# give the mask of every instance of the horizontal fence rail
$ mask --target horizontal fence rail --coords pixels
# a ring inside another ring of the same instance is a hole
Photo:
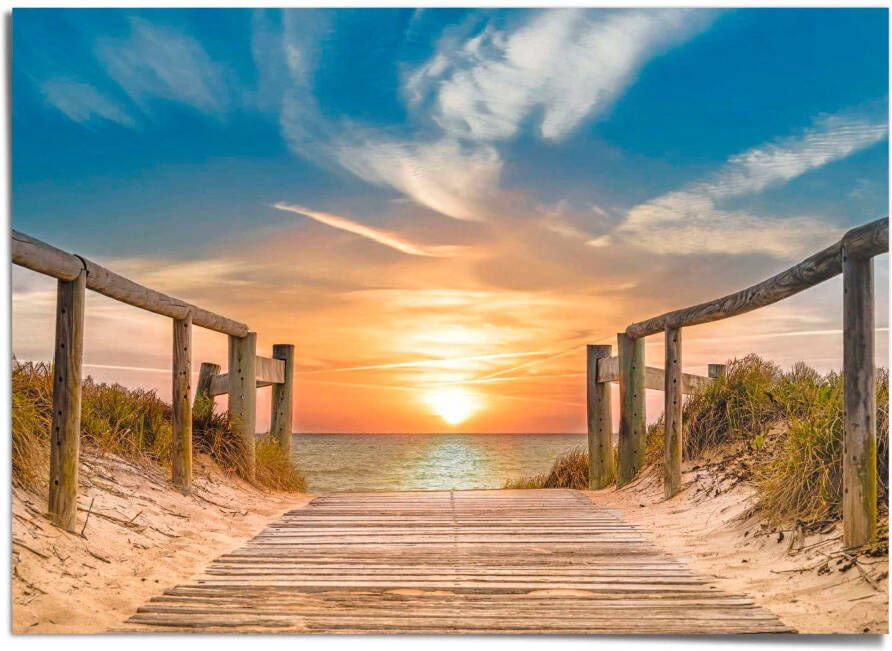
[[[842,273],[842,249],[846,248],[849,256],[856,258],[869,258],[889,251],[888,219],[881,219],[853,229],[846,233],[841,240],[804,260],[798,264],[762,282],[730,295],[687,308],[673,311],[654,318],[629,325],[625,332],[630,338],[639,338],[662,332],[668,327],[676,328],[707,323],[735,316],[775,303],[832,278]]]
[[[619,486],[632,480],[642,465],[646,431],[645,408],[645,389],[663,390],[665,435],[663,471],[664,493],[667,499],[681,491],[683,394],[695,392],[723,373],[723,365],[710,365],[709,378],[682,373],[682,328],[722,320],[773,304],[832,278],[843,274],[843,354],[844,398],[843,515],[844,540],[849,547],[864,544],[876,537],[877,482],[876,471],[876,392],[873,257],[889,252],[889,219],[881,219],[849,230],[839,241],[765,281],[724,297],[631,324],[618,337],[618,356],[611,358],[611,346],[589,346],[587,360],[590,474],[590,487],[599,489],[615,481]],[[609,382],[619,382],[621,412],[616,469],[612,468],[612,447],[610,443]],[[665,337],[665,365],[663,370],[645,366],[644,337],[663,332]]]
[[[175,487],[185,493],[190,493],[192,469],[191,332],[193,324],[229,336],[229,373],[221,375],[219,365],[202,365],[197,392],[212,395],[211,390],[222,382],[225,388],[215,394],[229,393],[233,427],[244,443],[243,469],[249,479],[254,479],[255,419],[256,388],[273,385],[271,433],[285,449],[290,450],[293,374],[293,345],[283,343],[273,346],[273,359],[256,356],[256,333],[250,332],[247,325],[141,285],[80,256],[68,253],[13,229],[11,241],[12,263],[55,278],[58,282],[53,377],[53,411],[50,454],[49,515],[54,524],[72,531],[76,530],[82,378],[85,290],[89,289],[119,301],[172,319],[172,411],[171,478]]]
[[[11,257],[14,264],[66,281],[74,281],[82,271],[86,271],[86,288],[124,303],[161,315],[176,319],[182,319],[191,314],[192,324],[235,337],[245,337],[248,333],[248,326],[244,324],[143,286],[113,272],[83,257],[70,254],[24,234],[13,230],[12,235]]]

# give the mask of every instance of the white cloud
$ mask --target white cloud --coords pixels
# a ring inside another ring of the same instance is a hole
[[[487,141],[501,140],[513,137],[527,117],[541,110],[540,134],[544,139],[556,141],[565,138],[586,116],[603,113],[634,80],[635,76],[648,60],[673,45],[688,39],[707,25],[710,14],[687,10],[662,10],[593,12],[566,9],[539,12],[531,19],[512,31],[489,28],[464,42],[448,42],[425,64],[408,77],[405,90],[411,104],[418,108],[428,96],[434,99],[431,109],[438,124],[452,136]]]
[[[352,138],[341,140],[334,148],[335,159],[346,169],[369,183],[393,187],[422,205],[453,218],[463,220],[483,220],[481,201],[496,190],[501,173],[502,163],[497,151],[487,146],[461,146],[457,141],[446,139],[430,143],[392,140],[372,137],[362,138],[353,133]]]
[[[431,257],[447,257],[460,253],[461,247],[451,246],[428,246],[414,243],[396,234],[380,229],[371,227],[344,217],[314,210],[301,206],[279,202],[272,206],[278,210],[295,213],[331,227],[354,234],[409,255]]]
[[[107,39],[97,44],[97,56],[103,62],[110,77],[144,110],[150,100],[162,99],[184,103],[206,113],[216,113],[222,110],[226,102],[226,90],[221,73],[198,42],[183,34],[150,23],[134,17],[130,22],[131,32],[127,40]]]
[[[99,93],[97,89],[86,83],[64,78],[46,80],[40,87],[47,101],[71,120],[80,123],[87,123],[100,119],[115,122],[123,126],[131,127],[136,126],[133,118],[123,109],[113,101]]]
[[[694,186],[697,192],[718,199],[726,198],[759,192],[771,186],[783,184],[811,170],[848,156],[857,151],[873,145],[887,137],[888,127],[885,120],[871,120],[861,117],[842,114],[819,117],[801,136],[787,138],[751,149],[730,159],[711,180]]]
[[[839,229],[819,218],[806,216],[783,218],[757,215],[742,209],[723,209],[721,203],[725,200],[761,192],[771,187],[784,184],[812,170],[848,156],[887,138],[886,122],[840,114],[821,117],[799,136],[776,140],[734,156],[707,180],[694,183],[633,207],[611,236],[590,241],[591,246],[603,246],[619,238],[659,253],[670,254],[715,253],[740,254],[767,254],[783,258],[808,253],[829,243],[839,235]]]

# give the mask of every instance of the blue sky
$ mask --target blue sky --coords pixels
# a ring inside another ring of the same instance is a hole
[[[284,337],[300,337],[318,354],[304,360],[307,372],[420,355],[393,342],[413,319],[431,331],[465,331],[466,338],[439,338],[445,354],[474,355],[523,349],[546,356],[566,344],[609,335],[635,320],[762,279],[833,241],[851,226],[887,215],[888,16],[886,10],[375,10],[15,10],[13,18],[13,226],[106,263]],[[794,332],[831,331],[839,324],[833,284],[753,324],[754,329]],[[45,356],[46,337],[25,324],[38,323],[36,279],[15,275],[14,351],[26,357]],[[752,340],[728,355],[756,350],[790,364],[797,356],[825,369],[838,365],[838,344],[802,336],[792,348]],[[163,353],[97,346],[95,356],[107,365],[162,369]],[[549,384],[555,404],[576,400],[582,384],[570,369],[543,366],[564,381]],[[264,311],[271,287],[289,307],[285,323]],[[542,427],[572,427],[577,421],[547,412]],[[369,314],[363,331],[344,324],[344,314]],[[334,333],[357,340],[355,351],[337,347]],[[886,294],[887,262],[878,262],[878,286]],[[470,368],[466,381],[500,370]],[[382,378],[362,376],[350,383],[380,385]],[[336,426],[322,414],[308,428]],[[177,277],[185,264],[194,274],[187,284]],[[502,301],[519,308],[508,319]]]

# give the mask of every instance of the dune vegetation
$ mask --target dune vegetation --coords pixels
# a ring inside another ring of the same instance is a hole
[[[143,462],[169,466],[171,442],[171,406],[159,398],[154,391],[126,388],[120,385],[97,383],[88,377],[83,383],[81,429],[82,447],[91,452],[113,454]],[[14,485],[32,491],[45,492],[49,469],[49,438],[52,416],[52,375],[48,363],[14,362],[12,373],[12,476]],[[232,428],[226,414],[214,412],[212,400],[199,401],[193,409],[193,444],[195,452],[206,454],[225,471],[241,475],[242,442]],[[267,489],[286,491],[304,491],[304,478],[273,441],[267,437],[257,442],[254,484]]]
[[[709,454],[732,448],[734,453],[722,459],[720,466],[754,487],[759,513],[773,524],[825,522],[841,518],[842,490],[843,420],[842,377],[836,372],[822,374],[801,363],[786,371],[754,355],[730,361],[724,375],[687,399],[683,407],[684,459],[695,461]],[[576,449],[557,459],[549,472],[508,482],[506,488],[588,488],[588,455],[583,449]],[[877,462],[879,503],[888,509],[888,478],[889,378],[887,369],[879,369],[877,381]],[[662,417],[647,429],[646,463],[654,466],[662,463],[664,426]]]

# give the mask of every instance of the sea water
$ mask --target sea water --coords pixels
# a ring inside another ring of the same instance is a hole
[[[293,439],[293,461],[306,477],[309,492],[426,490],[447,489],[501,488],[508,480],[548,471],[557,457],[575,448],[585,447],[586,434],[446,434],[294,434]]]

